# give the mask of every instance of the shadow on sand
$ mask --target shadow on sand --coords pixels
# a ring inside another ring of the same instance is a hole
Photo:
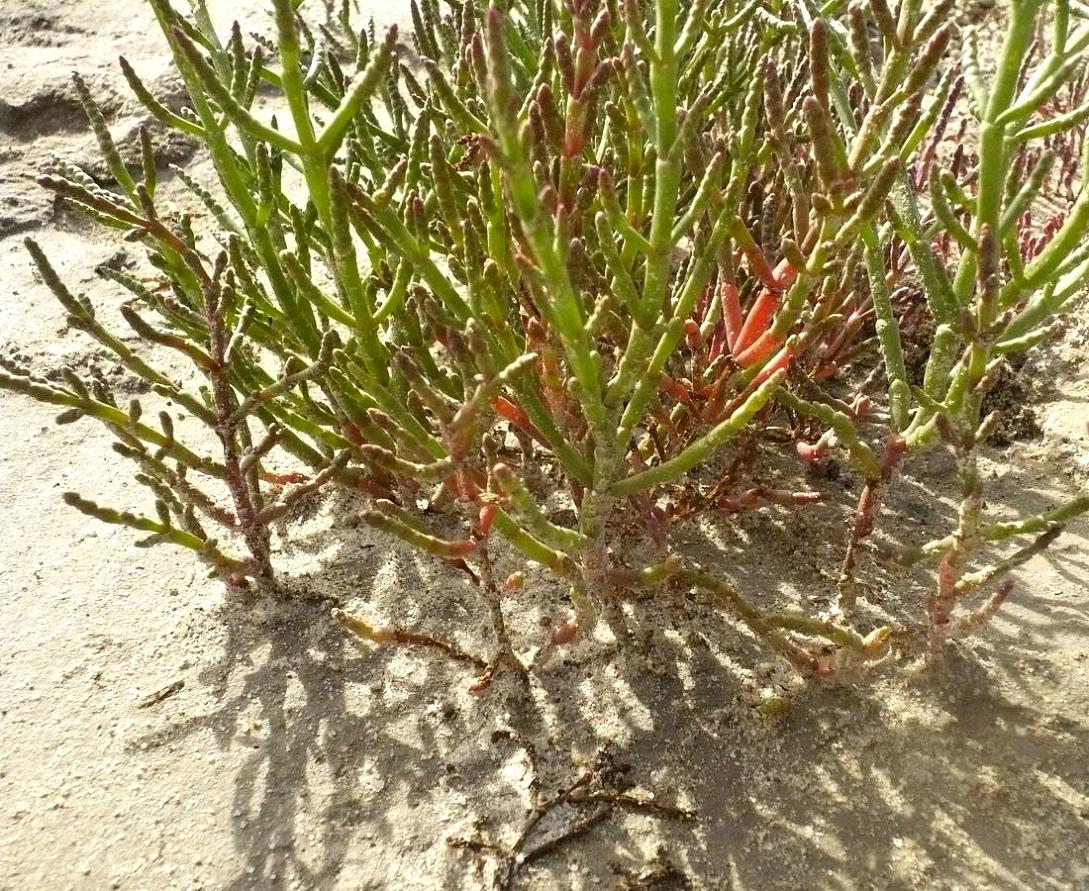
[[[480,696],[467,693],[473,673],[436,655],[356,644],[328,619],[328,605],[359,585],[348,605],[422,630],[455,629],[461,646],[486,655],[491,645],[485,610],[465,576],[374,540],[358,529],[336,527],[296,546],[333,557],[289,586],[305,595],[275,603],[225,606],[226,643],[220,660],[201,674],[215,705],[205,714],[171,724],[140,740],[141,745],[167,745],[192,734],[208,734],[221,749],[249,746],[232,776],[238,873],[229,888],[340,889],[347,864],[359,888],[702,888],[765,889],[1072,888],[1089,882],[1079,854],[1089,840],[1089,723],[1053,717],[1042,691],[1057,683],[1038,654],[1087,639],[1089,555],[1080,526],[1020,574],[1016,595],[976,643],[951,645],[940,665],[896,655],[850,685],[803,684],[776,665],[703,596],[665,595],[629,604],[629,640],[621,646],[584,645],[541,664],[525,686],[509,671]],[[856,494],[844,489],[835,502],[803,514],[768,509],[697,529],[680,545],[729,568],[732,581],[762,603],[813,608],[833,595],[840,518]],[[517,840],[535,794],[543,798],[585,775],[602,753],[627,780],[609,793],[680,805],[695,815],[690,821],[640,808],[571,802],[528,834],[505,884],[503,848]],[[955,509],[950,494],[928,488],[926,473],[902,488],[884,512],[884,535],[903,545],[919,544],[933,529],[946,529]],[[919,621],[927,573],[897,573],[866,563],[873,615]],[[563,615],[562,593],[541,583],[506,605],[516,648],[523,652],[541,643],[540,623]],[[994,484],[1027,514],[1054,506],[1056,493],[1034,488],[1030,467]],[[745,562],[746,541],[759,538],[764,562]],[[595,818],[567,841],[562,837],[588,815]]]

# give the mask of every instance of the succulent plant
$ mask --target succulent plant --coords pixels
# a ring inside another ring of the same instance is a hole
[[[584,635],[630,591],[662,585],[698,588],[800,671],[825,675],[886,650],[890,628],[853,628],[855,558],[908,454],[942,443],[955,450],[964,502],[952,534],[899,556],[939,561],[928,621],[934,639],[965,633],[990,615],[1009,591],[1004,580],[985,604],[959,612],[960,602],[1051,542],[1066,520],[1089,508],[1089,496],[1016,523],[986,524],[976,455],[991,422],[981,416],[982,398],[1004,356],[1040,345],[1089,278],[1088,147],[1075,165],[1072,147],[1089,114],[1080,104],[1089,28],[1054,3],[1050,51],[1033,42],[1044,0],[1015,0],[993,83],[984,87],[969,37],[962,71],[942,64],[953,42],[952,3],[806,3],[653,0],[496,0],[484,10],[472,0],[412,0],[414,52],[396,31],[353,30],[348,8],[313,30],[289,0],[274,0],[276,39],[247,46],[238,25],[222,41],[200,1],[187,19],[164,0],[150,0],[191,101],[180,113],[165,108],[122,58],[124,75],[153,118],[202,142],[219,179],[205,184],[175,171],[208,212],[198,220],[157,206],[154,150],[148,137],[137,176],[125,165],[88,90],[79,89],[118,189],[109,191],[73,164],[61,164],[38,181],[125,239],[145,246],[155,279],[99,270],[132,295],[123,316],[142,341],[178,351],[194,364],[200,386],[165,373],[97,322],[93,305],[69,292],[32,241],[30,255],[74,326],[98,340],[162,399],[206,429],[215,454],[181,443],[169,412],[147,425],[138,401],[122,409],[108,390],[67,370],[57,384],[8,366],[0,385],[63,408],[63,423],[89,416],[106,424],[156,502],[154,518],[101,507],[73,493],[65,497],[78,510],[193,550],[233,585],[276,584],[268,527],[305,495],[326,486],[348,486],[371,496],[366,522],[470,573],[485,596],[502,645],[496,660],[474,660],[490,676],[500,657],[516,662],[502,632],[501,594],[524,578],[495,579],[491,551],[500,546],[546,568],[570,585],[572,619],[551,631],[550,646]],[[671,531],[701,511],[803,506],[823,499],[803,483],[806,460],[839,450],[864,481],[842,571],[839,614],[772,613],[672,545]],[[731,491],[702,484],[740,439],[760,439],[781,418],[794,430],[798,484]],[[968,104],[978,151],[960,153],[946,170],[937,150],[955,107]],[[934,330],[923,384],[910,385],[900,338],[926,317]],[[336,612],[347,628],[373,640],[453,648],[442,641]],[[1073,196],[1063,219],[1029,234],[1035,199],[1057,179]],[[990,568],[968,571],[984,542],[1035,534],[1034,542]],[[555,492],[571,502],[573,522],[560,522],[543,504]],[[443,509],[442,531],[414,506],[421,497]],[[295,484],[273,498],[267,484]]]

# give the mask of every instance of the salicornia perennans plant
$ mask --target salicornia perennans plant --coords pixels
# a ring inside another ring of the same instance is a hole
[[[1015,2],[997,73],[988,88],[970,51],[961,77],[941,69],[953,35],[950,3],[806,3],[653,0],[497,0],[485,10],[471,0],[412,0],[415,55],[390,32],[352,31],[348,7],[314,33],[290,0],[274,0],[276,38],[248,48],[237,25],[224,43],[200,1],[187,19],[164,0],[151,0],[191,102],[178,113],[159,103],[124,59],[124,75],[153,118],[202,142],[219,176],[214,186],[175,172],[208,212],[202,227],[157,205],[154,145],[145,131],[138,176],[125,165],[89,92],[79,90],[119,190],[110,192],[73,164],[58,164],[39,183],[147,250],[156,280],[101,269],[132,296],[122,314],[142,341],[178,351],[196,367],[202,386],[170,377],[103,327],[88,300],[70,294],[33,241],[30,254],[75,327],[91,335],[162,399],[209,430],[213,456],[181,443],[165,410],[155,427],[67,368],[57,383],[9,366],[0,384],[64,408],[61,421],[93,416],[107,425],[155,498],[156,518],[114,511],[69,494],[77,509],[195,550],[233,583],[274,584],[269,527],[306,494],[326,485],[349,486],[372,496],[367,522],[470,573],[490,608],[502,658],[517,663],[504,632],[500,595],[524,576],[494,577],[494,538],[569,584],[573,619],[551,631],[552,646],[589,632],[601,615],[622,623],[617,604],[629,591],[666,584],[705,590],[752,633],[803,671],[825,674],[885,651],[890,628],[852,629],[855,557],[906,454],[943,440],[956,450],[964,503],[954,532],[903,557],[941,560],[929,620],[937,637],[963,632],[988,616],[1005,592],[961,619],[956,602],[1047,545],[1063,520],[1089,507],[1082,497],[1045,516],[990,527],[984,523],[976,452],[989,427],[979,406],[998,361],[1042,341],[1089,273],[1086,165],[1064,187],[1079,190],[1067,217],[1038,238],[1024,235],[1035,199],[1049,181],[1055,151],[1026,151],[1034,141],[1062,143],[1084,123],[1084,107],[1043,118],[1037,110],[1076,81],[1089,35],[1056,3],[1051,54],[1031,48],[1043,0]],[[837,619],[763,610],[717,574],[670,548],[670,530],[707,510],[816,503],[820,492],[755,485],[733,493],[739,454],[716,486],[699,488],[705,470],[719,470],[734,444],[759,440],[777,418],[789,421],[802,460],[841,448],[866,483],[849,538]],[[942,169],[937,144],[962,100],[978,119],[978,159]],[[923,385],[911,387],[900,338],[925,316],[935,327]],[[966,564],[983,541],[1036,532],[1037,541],[991,569],[968,573]],[[445,642],[337,613],[346,626],[371,639],[427,644],[478,663]],[[550,480],[574,506],[574,523],[560,523],[544,507]],[[242,557],[203,529],[209,521],[246,546]],[[442,532],[414,506],[421,497],[443,508]],[[261,85],[276,87],[275,108],[254,103]],[[638,558],[631,536],[647,536],[652,559]],[[883,379],[882,398],[862,390]],[[272,498],[269,483],[295,485]],[[307,472],[273,470],[283,460]]]

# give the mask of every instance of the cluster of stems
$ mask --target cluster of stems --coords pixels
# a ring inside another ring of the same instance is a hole
[[[1016,0],[1010,4],[1006,31],[989,84],[980,73],[974,34],[966,34],[963,65],[949,73],[921,121],[943,132],[959,99],[969,114],[948,168],[939,163],[934,137],[914,165],[914,176],[893,187],[887,224],[862,248],[877,318],[877,335],[889,390],[889,425],[879,461],[864,473],[865,485],[855,516],[840,581],[841,606],[848,613],[855,603],[854,564],[857,545],[874,530],[882,494],[904,457],[940,444],[954,451],[961,501],[954,533],[899,554],[905,565],[930,557],[938,562],[934,587],[927,603],[929,627],[935,640],[965,635],[992,615],[1012,589],[1007,573],[1049,545],[1068,520],[1089,509],[1089,500],[1079,494],[1047,513],[1010,522],[987,524],[979,452],[999,418],[997,412],[983,416],[984,398],[1010,356],[1034,348],[1056,332],[1055,320],[1081,296],[1089,277],[1089,252],[1084,241],[1089,228],[1089,146],[1083,138],[1089,106],[1064,107],[1082,101],[1089,26],[1072,18],[1070,3]],[[935,326],[920,386],[908,386],[895,314],[878,309],[880,290],[887,290],[889,274],[879,263],[900,241],[911,255],[913,272]],[[985,543],[1029,535],[1033,540],[1002,560],[970,572]],[[904,3],[897,31],[884,33],[883,49],[893,70],[902,33]],[[833,433],[845,444],[862,433],[861,425],[847,417]],[[964,608],[967,598],[993,583],[993,593],[981,604]],[[1055,198],[1065,193],[1069,200],[1056,210]]]
[[[703,590],[735,621],[803,671],[824,674],[883,653],[891,630],[851,626],[856,556],[906,455],[941,441],[956,451],[963,503],[954,533],[901,556],[939,561],[928,621],[935,638],[964,633],[991,615],[1008,591],[1006,572],[1050,543],[1064,521],[1089,507],[1083,496],[1045,516],[986,526],[977,454],[991,422],[980,417],[982,398],[1005,356],[1043,342],[1089,276],[1088,148],[1071,177],[1069,157],[1089,110],[1057,104],[1079,95],[1089,28],[1074,25],[1066,2],[1055,3],[1050,51],[1036,39],[1043,0],[1015,0],[995,79],[985,87],[970,47],[961,73],[942,63],[953,43],[952,2],[924,10],[919,0],[812,3],[612,0],[412,0],[414,54],[396,31],[353,30],[347,7],[312,29],[291,0],[274,0],[275,38],[247,45],[238,24],[223,41],[200,0],[186,18],[164,0],[150,0],[191,100],[179,113],[159,103],[124,58],[123,74],[154,119],[203,142],[219,180],[211,184],[174,172],[208,212],[200,223],[156,208],[156,152],[145,131],[138,173],[122,158],[91,95],[76,81],[117,187],[109,190],[74,165],[60,164],[38,182],[146,251],[154,279],[101,269],[132,297],[122,313],[141,341],[183,353],[204,383],[173,379],[101,326],[89,301],[70,294],[31,241],[33,262],[70,317],[175,410],[209,428],[219,449],[212,458],[178,442],[167,410],[156,428],[141,423],[138,403],[122,411],[106,389],[65,370],[63,387],[6,367],[0,385],[65,408],[61,420],[92,417],[106,424],[156,500],[158,520],[107,509],[71,494],[77,509],[195,550],[233,583],[274,580],[269,527],[305,495],[329,484],[371,495],[366,522],[467,572],[485,596],[504,658],[516,661],[505,638],[501,597],[526,577],[494,578],[494,548],[544,568],[569,585],[573,617],[551,631],[550,647],[586,634],[631,591],[666,586]],[[865,483],[846,548],[837,620],[762,608],[716,573],[671,548],[671,529],[705,511],[807,506],[824,494],[740,479],[785,423],[799,466],[839,450]],[[943,169],[939,144],[956,107],[973,113],[978,150]],[[911,386],[900,339],[928,315],[936,326],[922,385]],[[1034,542],[988,570],[967,571],[983,542],[1034,534]],[[452,645],[338,613],[346,627],[375,641]],[[1066,193],[1062,220],[1027,236],[1037,199]],[[244,544],[244,556],[231,556],[200,527],[198,513]],[[960,600],[995,580],[997,594],[961,617]],[[415,507],[422,498],[439,511],[442,532]],[[548,509],[558,496],[574,508],[570,523]],[[276,89],[276,103],[255,102],[262,84]]]

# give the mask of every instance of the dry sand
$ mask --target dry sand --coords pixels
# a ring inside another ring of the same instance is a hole
[[[847,686],[804,685],[772,663],[702,597],[631,605],[636,640],[619,653],[603,642],[546,664],[527,692],[509,674],[480,696],[469,693],[470,671],[439,659],[353,644],[327,618],[330,603],[413,628],[449,632],[475,653],[488,651],[487,615],[462,577],[394,547],[355,522],[358,505],[328,497],[291,520],[291,541],[280,557],[298,597],[279,604],[231,599],[181,552],[133,549],[131,533],[89,521],[60,503],[67,488],[122,507],[147,507],[118,466],[104,433],[89,423],[55,427],[50,409],[0,392],[0,888],[21,891],[73,889],[469,889],[494,887],[507,852],[525,825],[531,806],[587,775],[602,797],[642,802],[556,807],[524,839],[525,862],[511,872],[513,888],[950,889],[1089,889],[1089,552],[1084,521],[1020,571],[1012,600],[978,638],[953,646],[940,666],[903,653]],[[0,350],[21,355],[42,375],[66,364],[116,373],[87,339],[63,330],[63,314],[32,272],[20,238],[32,232],[73,287],[86,292],[110,319],[123,296],[92,274],[96,263],[140,260],[55,205],[30,179],[52,153],[92,164],[98,153],[75,104],[67,73],[78,67],[103,101],[116,137],[130,140],[143,114],[128,96],[114,60],[123,51],[161,94],[172,89],[161,39],[140,0],[100,3],[0,1]],[[988,454],[993,509],[1040,511],[1089,481],[1085,319],[1016,379],[1034,410],[1039,434]],[[830,502],[799,515],[772,508],[699,532],[686,546],[718,554],[731,575],[757,599],[815,604],[831,596],[851,492],[840,481]],[[945,457],[935,454],[885,512],[883,523],[897,541],[917,543],[946,528],[953,502],[939,485]],[[541,644],[540,620],[562,617],[560,593],[533,577],[507,608],[516,646],[524,654]],[[875,608],[896,616],[918,616],[926,590],[918,578],[867,567]],[[210,179],[208,164],[177,141],[160,149]],[[761,541],[757,563],[734,561],[748,538]],[[240,13],[237,5],[211,1],[220,20]],[[408,16],[399,0],[385,18]]]

